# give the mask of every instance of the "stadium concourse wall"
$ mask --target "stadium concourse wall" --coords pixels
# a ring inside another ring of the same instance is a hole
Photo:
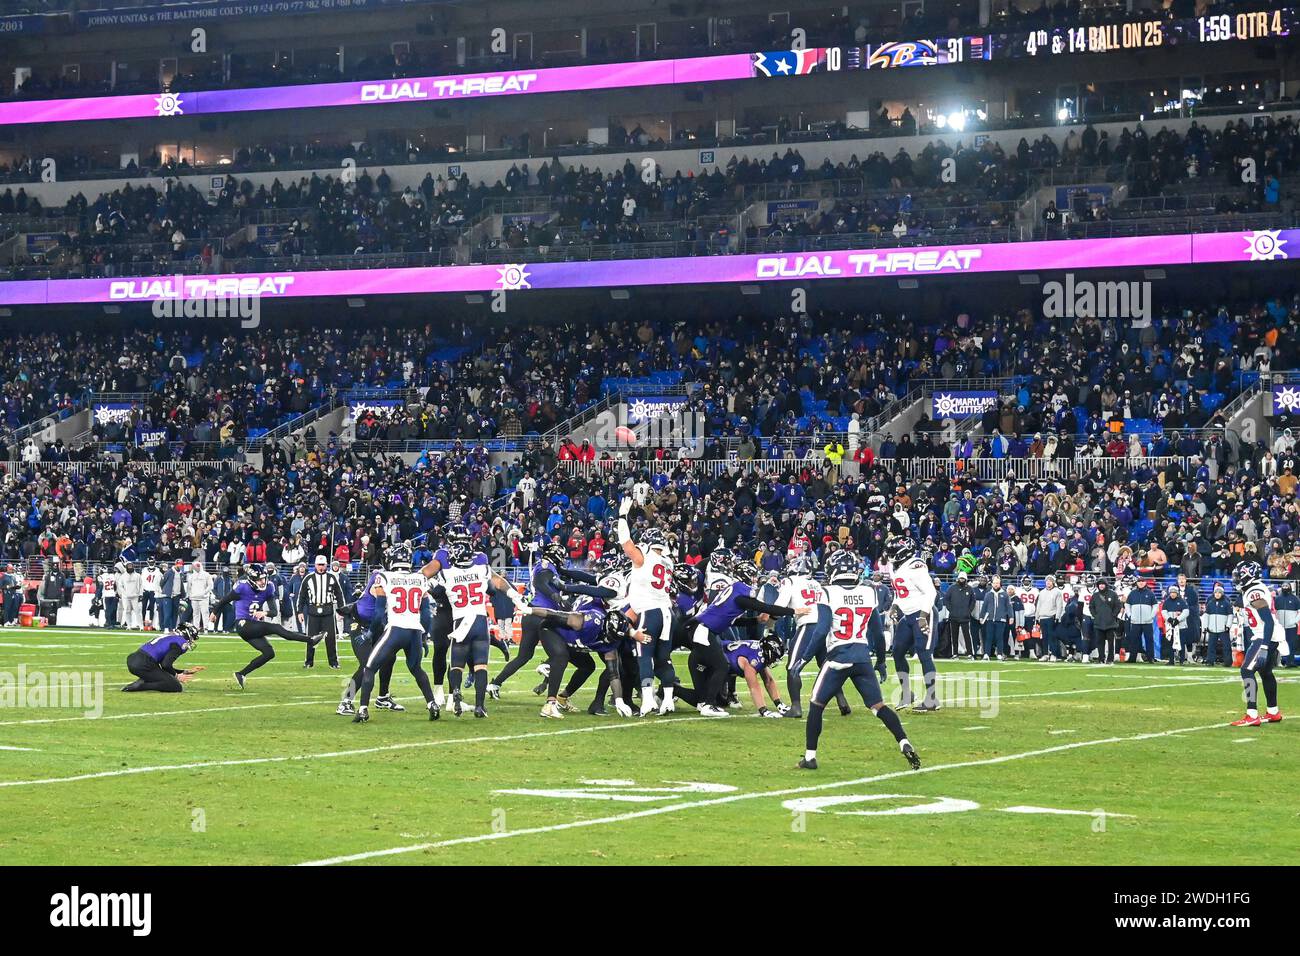
[[[1005,153],[1013,155],[1021,138],[1032,141],[1046,134],[1059,142],[1082,125],[1036,127],[955,134],[901,136],[769,144],[758,146],[733,146],[591,154],[581,152],[558,156],[561,164],[612,173],[630,162],[640,170],[643,159],[652,159],[664,175],[698,175],[725,168],[731,159],[765,160],[790,148],[797,149],[811,170],[827,159],[836,164],[856,154],[860,161],[878,150],[891,158],[902,148],[914,157],[929,145],[942,142],[953,148],[991,142],[1000,145]],[[548,155],[525,159],[444,161],[436,163],[405,165],[370,164],[356,167],[357,176],[367,172],[372,178],[385,171],[396,189],[419,186],[426,175],[450,180],[453,168],[468,176],[471,184],[503,182],[509,169],[528,163],[533,185],[539,165],[554,158]],[[73,196],[83,192],[89,201],[101,192],[174,182],[192,186],[202,194],[215,194],[228,170],[215,166],[208,172],[166,177],[125,177],[22,184],[29,196],[39,198],[44,207],[62,207]],[[342,167],[335,166],[243,173],[229,170],[232,176],[269,189],[277,179],[286,184],[311,175],[339,177]],[[1163,127],[1182,134],[1195,121],[1214,130],[1244,117],[1252,119],[1262,114],[1245,111],[1239,114],[1219,115],[1202,120],[1190,118],[1155,118],[1145,124],[1152,133]],[[1108,132],[1114,143],[1122,131],[1137,125],[1132,121],[1093,124],[1094,130]],[[1300,118],[1300,109],[1266,113],[1275,119]]]

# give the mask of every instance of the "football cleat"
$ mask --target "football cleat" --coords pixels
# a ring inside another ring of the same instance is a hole
[[[778,702],[776,706],[777,711],[780,715],[784,716],[791,710],[790,706],[784,703]]]
[[[454,715],[459,718],[463,713],[464,707],[461,695],[459,689],[452,694],[452,707]]]
[[[797,706],[792,706],[787,708],[783,715],[785,717],[795,719],[802,719],[803,716],[801,707]]]
[[[910,743],[906,742],[902,745],[902,752],[912,770],[919,770],[921,767],[921,762],[919,756]]]
[[[361,723],[368,722],[369,718],[369,712],[368,707],[362,705],[356,712],[352,721],[354,723]]]
[[[770,718],[781,719],[782,715],[778,712],[765,707],[760,709],[759,716],[763,718]]]
[[[728,718],[732,716],[729,710],[706,704],[700,704],[697,708],[700,715],[715,718]]]
[[[309,669],[314,668],[314,663],[310,662],[304,661],[303,666],[304,669]]]
[[[922,701],[913,707],[914,712],[937,712],[940,708],[938,701],[930,702]]]
[[[480,706],[475,706],[473,713],[474,718],[487,718],[487,713],[484,707]]]
[[[496,700],[500,700],[500,685],[493,683],[489,683],[486,690],[487,696],[491,699]]]
[[[395,700],[391,695],[382,695],[376,698],[374,705],[377,709],[385,709],[397,712],[403,712],[407,709]]]
[[[1281,722],[1283,719],[1283,715],[1280,711],[1273,714],[1267,713],[1260,715],[1261,722],[1268,723],[1272,723]]]
[[[463,681],[462,688],[465,689],[469,689],[473,687],[474,680],[472,671],[467,670]]]
[[[799,759],[797,766],[796,764],[797,769],[814,770],[818,770],[818,765],[816,759],[808,759],[807,756]]]
[[[434,701],[429,703],[427,707],[428,713],[428,719],[431,721],[438,720],[441,715],[441,710],[437,702]]]
[[[356,712],[352,700],[345,700],[340,702],[336,711],[337,714],[343,716],[353,716]]]
[[[567,697],[561,696],[557,697],[556,704],[557,708],[563,713],[575,713],[577,712],[576,708],[569,703]]]
[[[547,691],[547,681],[544,681],[535,686],[532,691],[534,695],[541,696]]]
[[[609,711],[598,701],[591,703],[587,709],[587,713],[592,716],[604,717],[609,715]]]
[[[563,719],[564,715],[560,709],[557,702],[553,700],[548,700],[539,713],[542,718],[559,719]]]
[[[1260,717],[1256,716],[1245,715],[1239,719],[1230,723],[1230,726],[1239,727],[1256,727],[1261,726],[1263,722]]]
[[[240,672],[234,672],[234,677],[241,691],[245,686],[245,675]]]
[[[841,716],[848,716],[852,714],[852,710],[851,706],[847,705],[840,706],[839,709]]]

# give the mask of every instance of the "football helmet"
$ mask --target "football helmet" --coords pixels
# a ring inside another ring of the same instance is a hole
[[[398,543],[387,548],[384,556],[385,568],[389,570],[410,570],[412,565],[412,550],[408,543]]]
[[[891,564],[897,567],[912,559],[917,553],[916,545],[911,539],[905,536],[895,536],[886,542],[884,552]]]
[[[702,580],[702,575],[696,566],[682,563],[675,566],[673,573],[673,583],[675,588],[679,593],[693,595],[698,594]]]
[[[248,564],[244,571],[244,577],[246,581],[259,590],[265,587],[267,583],[267,575],[265,569],[262,564],[258,563]]]
[[[828,582],[834,585],[841,585],[852,586],[857,584],[862,566],[856,554],[850,551],[842,550],[836,550],[827,560],[826,569]]]
[[[668,539],[664,531],[658,528],[650,528],[643,532],[640,538],[639,545],[643,550],[650,549],[656,549],[666,554],[669,548]]]
[[[1247,561],[1237,566],[1232,573],[1232,580],[1235,588],[1243,592],[1250,585],[1263,581],[1263,569],[1259,563],[1252,561]]]

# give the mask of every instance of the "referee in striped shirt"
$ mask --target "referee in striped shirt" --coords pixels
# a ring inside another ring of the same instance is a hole
[[[296,611],[305,618],[307,638],[323,633],[330,668],[338,669],[337,635],[336,614],[347,602],[338,575],[329,570],[327,558],[323,555],[316,555],[313,571],[306,575],[299,590]],[[313,668],[315,644],[309,640],[304,667]]]

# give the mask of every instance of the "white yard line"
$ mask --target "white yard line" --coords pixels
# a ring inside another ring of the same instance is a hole
[[[1181,683],[1149,684],[1145,685],[1110,687],[1102,687],[1068,690],[1010,694],[998,694],[996,699],[1000,702],[1002,700],[1075,695],[1084,694],[1130,692],[1151,689],[1169,689],[1183,687],[1238,683],[1240,678],[1234,677],[1215,681],[1198,680]]]
[[[1222,728],[1224,724],[1211,724],[1166,731],[1069,743],[1047,748],[990,758],[924,767],[919,771],[904,770],[871,776],[816,785],[753,793],[744,793],[655,807],[626,813],[511,831],[494,832],[464,837],[371,851],[304,862],[302,866],[319,866],[355,862],[440,848],[619,823],[692,809],[703,808],[749,800],[783,797],[846,787],[867,785],[921,773],[934,773],[947,770],[994,765],[1088,747],[1155,739],[1175,734]]]
[[[37,748],[22,747],[6,745],[0,745],[0,751],[10,751],[33,752],[40,752]]]
[[[533,732],[507,735],[469,737],[407,742],[347,750],[310,754],[204,761],[181,764],[149,766],[87,773],[64,777],[9,781],[0,781],[0,788],[45,785],[155,773],[238,766],[297,762],[321,759],[343,758],[404,750],[466,744],[501,742],[574,735],[640,727],[673,725],[715,719],[706,717],[682,717],[651,720],[635,720],[562,730]]]

